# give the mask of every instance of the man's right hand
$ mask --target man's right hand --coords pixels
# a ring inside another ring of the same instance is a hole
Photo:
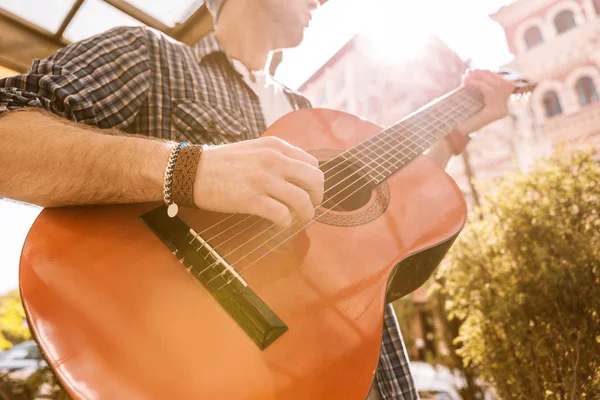
[[[281,226],[288,226],[292,221],[291,211],[296,213],[296,219],[305,223],[313,219],[315,207],[323,201],[324,175],[318,167],[318,161],[312,156],[299,148],[275,137],[266,137],[223,146],[207,148],[202,153],[196,175],[194,186],[194,199],[197,207],[215,212],[253,214],[267,219]]]

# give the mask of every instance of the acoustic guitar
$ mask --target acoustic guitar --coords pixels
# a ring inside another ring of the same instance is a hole
[[[459,188],[446,172],[421,153],[484,105],[479,90],[462,86],[385,129],[355,116],[334,110],[308,109],[291,112],[272,125],[263,135],[279,137],[317,157],[325,174],[325,198],[310,224],[282,229],[251,215],[228,215],[184,208],[175,217],[168,216],[165,206],[156,203],[44,209],[31,228],[23,248],[20,265],[20,289],[31,330],[52,369],[73,399],[153,399],[296,400],[365,399],[373,380],[380,351],[385,305],[415,290],[429,278],[465,224],[467,206]],[[526,93],[532,86],[521,79],[514,93]]]

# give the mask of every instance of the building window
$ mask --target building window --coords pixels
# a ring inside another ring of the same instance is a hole
[[[565,32],[575,27],[576,27],[575,19],[573,11],[566,10],[559,13],[555,18],[555,26],[558,34]]]
[[[576,86],[576,90],[579,98],[579,102],[582,107],[600,101],[594,84],[590,77],[583,77],[577,81]]]
[[[530,49],[542,43],[543,42],[543,38],[542,37],[541,32],[538,27],[531,27],[526,31],[525,36],[525,40],[527,47],[527,49]]]
[[[557,93],[553,91],[550,91],[545,94],[543,98],[543,102],[547,117],[551,117],[562,113],[562,108]]]

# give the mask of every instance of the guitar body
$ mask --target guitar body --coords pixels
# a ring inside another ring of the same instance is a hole
[[[300,233],[255,253],[248,252],[265,242],[254,228],[241,231],[243,217],[230,217],[215,228],[214,224],[228,216],[197,210],[180,210],[179,217],[207,240],[243,277],[248,286],[288,328],[262,350],[212,296],[140,217],[160,204],[145,204],[45,209],[36,220],[26,240],[21,259],[20,287],[30,326],[51,367],[74,399],[208,399],[251,400],[364,399],[370,388],[379,357],[385,304],[416,289],[428,278],[464,224],[467,210],[461,192],[450,176],[426,157],[420,155],[377,187],[358,208],[350,211],[320,210],[324,214]],[[264,134],[283,139],[314,154],[324,161],[381,131],[379,127],[351,115],[329,110],[300,110],[283,117]]]

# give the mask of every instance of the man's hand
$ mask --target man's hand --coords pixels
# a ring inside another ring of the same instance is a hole
[[[464,75],[462,80],[463,86],[475,86],[483,93],[485,106],[482,110],[465,121],[459,124],[457,128],[463,133],[468,134],[478,130],[492,122],[508,115],[508,102],[509,98],[513,92],[515,85],[496,74],[490,71],[484,70],[469,70]]]
[[[291,211],[297,214],[296,218],[303,222],[313,219],[315,207],[323,201],[324,175],[318,168],[318,161],[311,155],[275,137],[266,137],[224,146],[205,149],[201,155],[194,186],[194,198],[197,207],[216,212],[253,214],[268,219],[281,226],[287,226],[292,222]]]

